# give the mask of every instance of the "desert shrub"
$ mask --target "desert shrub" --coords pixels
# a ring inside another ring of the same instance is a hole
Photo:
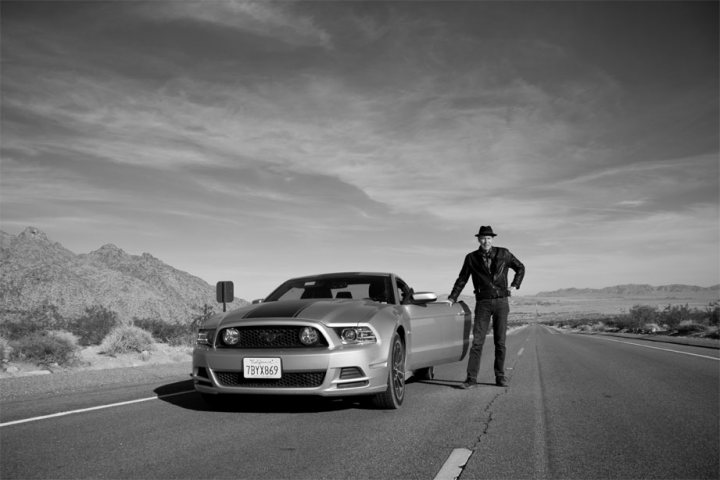
[[[720,339],[720,330],[718,326],[712,325],[714,326],[708,326],[705,331],[703,336],[707,338],[716,339]]]
[[[656,308],[646,305],[634,305],[630,310],[628,314],[629,316],[629,321],[628,328],[634,331],[640,331],[645,324],[657,323],[658,316],[658,312]]]
[[[77,349],[80,344],[78,336],[71,332],[64,330],[53,330],[46,332],[46,334],[54,337],[60,340],[72,345]]]
[[[556,327],[565,329],[569,328],[572,329],[576,329],[581,326],[586,324],[586,321],[582,319],[577,319],[564,319],[552,322],[551,324]]]
[[[154,342],[150,333],[136,326],[128,325],[120,325],[111,330],[101,343],[101,350],[106,353],[111,354],[120,354],[132,352],[140,352],[152,350],[154,346]]]
[[[705,311],[708,321],[709,325],[714,326],[720,326],[720,300],[718,300],[709,304]]]
[[[153,338],[158,341],[172,345],[191,345],[194,339],[194,329],[191,325],[183,324],[172,324],[158,319],[148,318],[141,319],[135,318],[133,321],[134,325],[151,333]]]
[[[193,316],[190,328],[191,331],[195,331],[215,314],[215,307],[206,303],[202,306],[194,306],[195,313]]]
[[[0,333],[3,337],[11,340],[15,340],[40,330],[38,328],[34,328],[26,323],[27,322],[12,320],[14,321],[6,321],[0,324]]]
[[[590,325],[592,331],[597,332],[604,332],[608,330],[608,328],[604,321],[598,321]]]
[[[30,361],[40,365],[47,365],[55,363],[62,365],[66,365],[71,363],[76,359],[77,343],[77,338],[69,332],[59,331],[51,331],[47,332],[35,332],[20,339],[12,342],[13,352],[12,358]]]
[[[84,346],[95,345],[99,345],[109,332],[119,324],[117,313],[106,308],[100,305],[85,308],[85,314],[75,319],[71,320],[68,324],[68,329],[79,337],[80,344]]]
[[[10,359],[12,352],[12,348],[10,345],[9,341],[4,338],[0,336],[0,361],[6,362]]]
[[[677,328],[683,321],[691,320],[693,316],[693,312],[686,303],[685,305],[669,305],[662,310],[661,315],[661,323],[665,324],[672,330]]]
[[[656,333],[662,330],[662,329],[658,324],[654,323],[649,323],[642,326],[641,331],[643,333]]]
[[[66,325],[66,320],[60,315],[57,307],[48,303],[44,303],[28,311],[24,312],[19,312],[15,320],[3,322],[0,326],[0,335],[10,340],[17,340],[36,333],[46,332],[52,330],[64,329]]]
[[[693,320],[684,320],[676,327],[676,331],[681,335],[685,334],[689,334],[701,332],[705,331],[705,327],[698,323]]]
[[[632,322],[628,314],[621,314],[620,315],[616,315],[606,321],[606,326],[607,330],[617,331],[630,330]]]

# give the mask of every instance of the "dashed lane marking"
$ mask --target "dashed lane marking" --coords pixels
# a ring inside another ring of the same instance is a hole
[[[111,408],[149,401],[177,396],[195,392],[195,390],[190,390],[159,396],[150,397],[127,401],[74,410],[67,411],[41,416],[0,423],[0,428],[8,426],[49,419],[64,416]]]
[[[459,477],[473,452],[471,450],[464,448],[458,448],[453,450],[448,458],[438,473],[434,478],[434,480],[455,480]]]
[[[522,347],[518,352],[518,356],[521,356],[522,355],[524,351],[524,347]]]

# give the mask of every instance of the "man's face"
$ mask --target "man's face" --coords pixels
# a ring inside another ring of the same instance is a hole
[[[493,237],[491,236],[479,236],[478,239],[480,246],[483,250],[489,250],[492,246]]]

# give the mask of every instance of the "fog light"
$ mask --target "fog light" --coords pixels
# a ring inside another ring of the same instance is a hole
[[[305,345],[312,345],[318,342],[319,338],[319,332],[315,329],[311,327],[306,327],[301,330],[299,337],[300,341]]]
[[[239,341],[239,331],[235,328],[229,328],[224,330],[222,336],[223,342],[227,345],[236,345]]]

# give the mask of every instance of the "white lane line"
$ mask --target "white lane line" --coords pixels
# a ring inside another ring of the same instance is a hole
[[[658,347],[647,345],[626,341],[612,339],[604,337],[596,336],[595,336],[589,338],[593,338],[600,339],[613,342],[638,346],[651,349],[655,349],[665,351],[703,358],[720,361],[720,358],[716,357],[709,356],[697,354],[671,349]]]
[[[459,448],[453,450],[448,458],[438,473],[434,478],[434,480],[454,480],[458,478],[462,472],[462,470],[466,464],[473,452],[471,450],[464,448]]]
[[[519,350],[518,355],[519,356],[521,356],[522,355],[524,351],[524,347],[523,347]]]
[[[159,396],[150,397],[128,401],[80,409],[62,412],[41,416],[0,423],[0,428],[3,427],[20,424],[36,421],[54,418],[69,415],[116,407],[138,403],[181,395],[195,392],[195,390],[192,390]]]

